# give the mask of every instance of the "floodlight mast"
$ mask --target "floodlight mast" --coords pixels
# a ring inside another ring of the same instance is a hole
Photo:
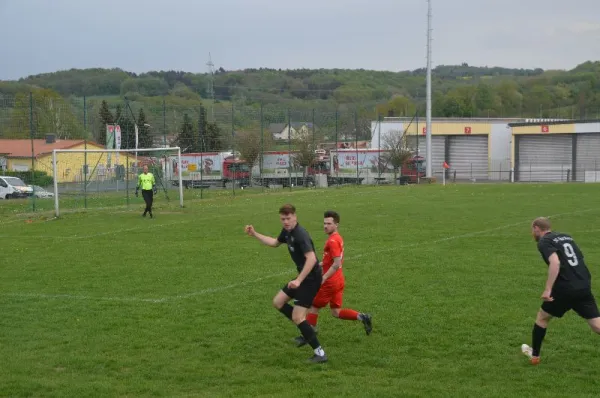
[[[431,0],[428,0],[427,36],[427,57],[426,90],[426,178],[432,178],[432,141],[431,130],[432,106],[431,95],[431,52],[432,30],[431,26],[432,22],[432,15]]]

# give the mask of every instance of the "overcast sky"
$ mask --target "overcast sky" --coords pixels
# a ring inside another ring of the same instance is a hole
[[[290,68],[358,68],[395,71],[419,68],[426,65],[427,0],[89,0],[0,0],[0,80],[16,79],[27,75],[73,68],[116,67],[135,72],[154,70],[181,70],[193,72],[206,72],[209,51],[215,65],[229,70],[253,67]],[[467,63],[471,65],[553,69],[570,69],[587,60],[600,60],[600,0],[433,0],[433,65]]]

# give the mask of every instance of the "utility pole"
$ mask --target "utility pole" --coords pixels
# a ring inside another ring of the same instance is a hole
[[[211,122],[215,122],[214,115],[215,94],[214,93],[214,64],[212,61],[212,57],[209,51],[209,60],[206,65],[208,66],[208,77],[207,90],[207,94],[211,101]]]

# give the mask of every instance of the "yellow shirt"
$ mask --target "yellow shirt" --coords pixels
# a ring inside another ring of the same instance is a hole
[[[138,182],[138,187],[142,189],[143,190],[151,190],[155,184],[155,179],[152,173],[148,172],[147,174],[143,173],[139,175]]]

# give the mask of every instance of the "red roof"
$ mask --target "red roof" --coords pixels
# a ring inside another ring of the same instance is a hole
[[[31,140],[25,139],[0,139],[0,153],[5,154],[9,157],[31,157],[32,151],[32,144]],[[57,140],[54,143],[48,144],[45,139],[33,139],[33,145],[35,157],[44,154],[50,153],[55,149],[68,149],[83,144],[84,140]],[[88,141],[88,145],[92,145],[97,147],[101,147],[100,145],[93,142]]]

